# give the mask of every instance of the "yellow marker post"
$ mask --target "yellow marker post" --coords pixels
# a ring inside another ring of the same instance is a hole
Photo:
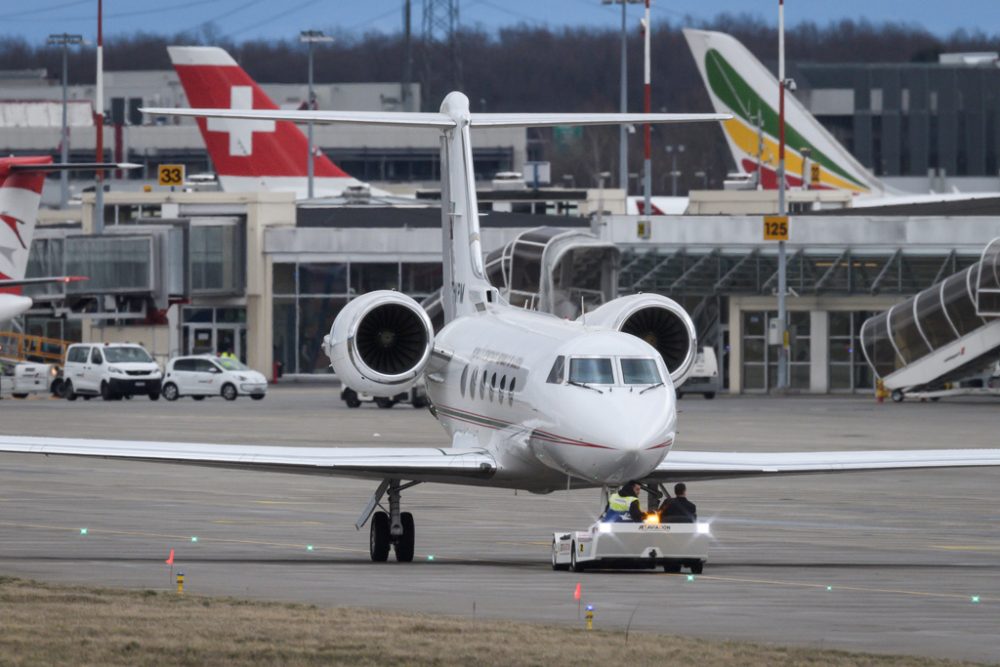
[[[176,591],[178,595],[183,595],[184,589],[184,572],[178,572],[176,579],[177,591]]]
[[[587,605],[586,618],[586,630],[590,631],[593,629],[593,625],[594,613],[592,605]]]
[[[789,241],[789,221],[788,216],[782,215],[769,215],[763,217],[763,240],[768,241]]]
[[[181,164],[162,164],[157,166],[158,181],[158,185],[166,187],[179,187],[183,185],[185,178],[185,165]]]

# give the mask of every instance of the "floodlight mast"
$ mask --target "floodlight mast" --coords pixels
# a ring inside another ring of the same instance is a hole
[[[620,109],[621,113],[627,113],[627,19],[626,8],[627,4],[640,4],[646,0],[602,0],[603,5],[622,4],[621,27],[621,38]],[[627,197],[629,180],[628,175],[628,128],[623,124],[620,128],[619,175],[618,183],[620,188],[624,189]]]
[[[300,30],[299,42],[308,44],[308,90],[307,107],[310,111],[315,109],[315,104],[313,88],[314,80],[313,56],[314,44],[319,43],[332,43],[335,39],[319,30]],[[308,147],[307,164],[307,197],[310,199],[314,198],[314,155],[313,132],[313,123],[309,122],[307,126]]]
[[[789,388],[789,343],[786,300],[787,284],[787,269],[786,244],[785,240],[779,240],[778,293],[778,318],[781,338],[778,354],[777,387],[780,392]],[[778,31],[779,43],[779,160],[777,172],[778,202],[778,216],[787,216],[785,181],[785,97],[786,81],[785,76],[784,19],[784,0],[779,0],[779,27]]]
[[[82,35],[63,33],[48,35],[47,45],[62,46],[62,113],[60,146],[61,150],[61,161],[64,165],[69,162],[68,98],[68,48],[72,45],[80,45],[84,43]],[[64,209],[68,206],[69,192],[69,172],[64,170],[60,172],[60,208]]]

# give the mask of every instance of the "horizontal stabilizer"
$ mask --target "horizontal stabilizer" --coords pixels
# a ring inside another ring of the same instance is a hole
[[[456,126],[455,119],[443,113],[331,111],[290,110],[190,109],[166,108],[141,108],[142,112],[151,115],[168,115],[201,118],[206,117],[264,121],[269,120],[290,121],[298,123],[379,125],[386,126],[447,129]],[[570,125],[594,125],[684,123],[688,122],[723,121],[732,117],[728,114],[622,114],[618,113],[502,114],[469,114],[470,127],[540,127]]]
[[[142,165],[134,163],[123,162],[121,163],[60,163],[38,164],[13,164],[9,166],[9,171],[14,172],[48,172],[71,171],[107,170],[116,169],[134,169],[141,168]]]

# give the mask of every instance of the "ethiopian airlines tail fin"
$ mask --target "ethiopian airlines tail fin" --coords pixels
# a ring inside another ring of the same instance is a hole
[[[734,118],[723,123],[724,134],[739,171],[752,174],[760,169],[760,184],[767,189],[777,188],[779,86],[777,79],[746,47],[733,37],[724,33],[684,28],[684,34],[716,112],[733,114]],[[887,194],[893,191],[857,161],[815,118],[793,95],[786,95],[786,170],[789,186],[799,186],[807,179],[810,188],[846,190],[858,194]]]
[[[304,133],[291,122],[270,120],[243,120],[219,118],[199,118],[197,122],[205,145],[217,172],[222,189],[229,192],[268,190],[295,192],[300,199],[307,196],[307,165],[308,141]],[[170,46],[168,52],[192,108],[213,108],[279,110],[278,106],[236,62],[224,49],[215,47]],[[317,150],[314,154],[314,193],[318,196],[338,196],[348,187],[361,185]]]

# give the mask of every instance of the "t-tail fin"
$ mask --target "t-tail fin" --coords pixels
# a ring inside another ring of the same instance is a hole
[[[218,175],[222,189],[226,191],[253,191],[260,190],[293,191],[303,198],[307,190],[307,168],[308,141],[304,133],[291,122],[268,120],[253,121],[217,118],[199,118],[197,122],[204,142]],[[226,50],[216,47],[170,46],[168,52],[192,108],[214,108],[278,110],[278,106],[236,62]],[[314,151],[314,181],[316,194],[329,196],[342,193],[346,187],[361,185],[318,151]]]
[[[441,132],[444,287],[442,302],[446,322],[457,317],[485,310],[500,297],[490,284],[484,272],[470,130],[479,127],[531,127],[573,125],[600,125],[718,121],[732,118],[725,114],[510,114],[470,113],[468,97],[458,91],[447,94],[438,113],[331,111],[280,111],[217,109],[176,109],[150,108],[141,110],[147,114],[248,120],[256,123],[264,121],[284,121],[422,128]]]
[[[777,188],[779,90],[777,78],[739,41],[725,33],[684,28],[684,34],[715,110],[734,116],[723,124],[724,133],[738,170],[745,173],[753,173],[760,169],[760,184],[767,189]],[[892,191],[854,158],[815,118],[793,95],[785,94],[786,172],[789,186],[800,186],[805,179],[811,188],[845,190],[859,194],[884,194]]]
[[[0,280],[21,280],[25,277],[30,249],[37,220],[45,174],[42,170],[19,170],[18,167],[50,165],[53,160],[48,156],[0,158]]]

